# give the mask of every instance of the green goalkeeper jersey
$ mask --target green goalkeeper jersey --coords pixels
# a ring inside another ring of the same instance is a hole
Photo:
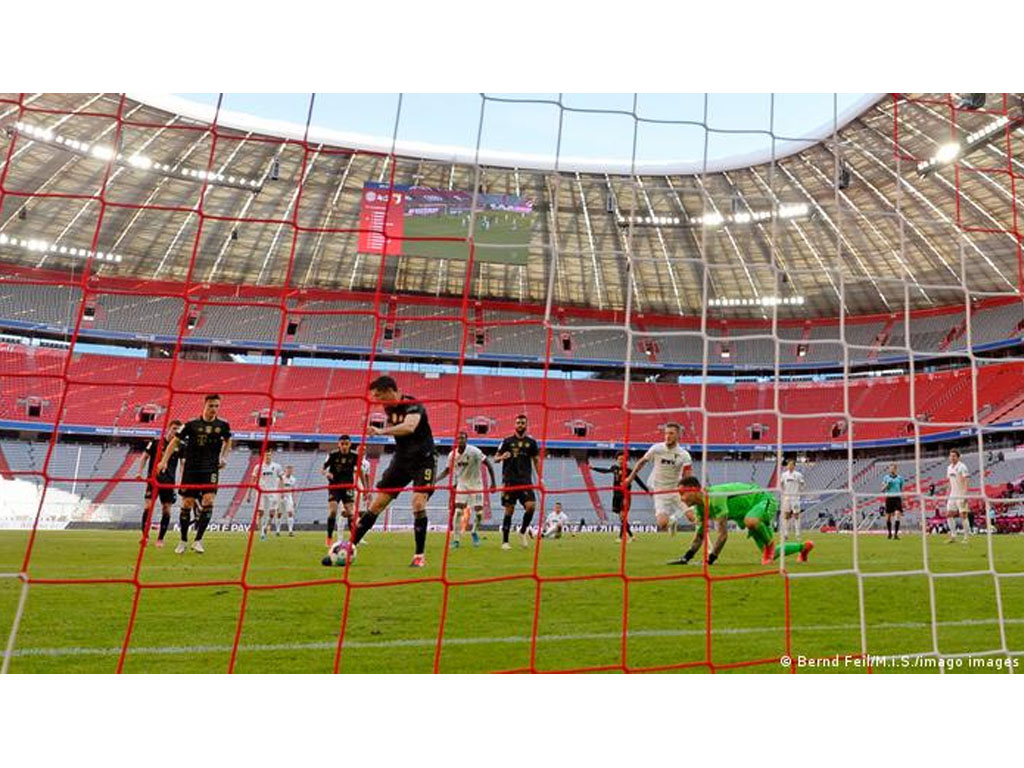
[[[774,512],[775,499],[773,494],[752,483],[725,483],[707,487],[705,490],[709,498],[707,520],[723,518],[733,521],[742,526],[745,519],[752,515],[762,515]]]

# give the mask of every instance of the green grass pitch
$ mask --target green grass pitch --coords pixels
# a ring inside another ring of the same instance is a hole
[[[474,235],[475,250],[474,261],[483,262],[525,265],[527,261],[533,216],[498,212],[478,212]],[[463,216],[408,216],[404,222],[404,238],[468,237],[468,229],[462,226]],[[403,254],[443,259],[468,260],[469,248],[466,242],[406,240],[403,245]],[[488,230],[482,227],[481,220],[485,215],[492,221],[492,225]],[[510,224],[514,220],[518,229],[513,230]]]
[[[623,665],[631,669],[703,661],[707,656],[706,580],[702,579],[622,581],[621,577],[566,582],[547,578],[619,572],[620,546],[611,534],[592,534],[542,541],[538,559],[539,582],[530,577],[535,549],[499,550],[499,535],[489,531],[479,549],[465,547],[448,555],[447,578],[453,581],[522,574],[524,579],[450,587],[439,663],[441,672],[481,672],[535,668],[539,671]],[[255,586],[336,578],[329,584],[249,592],[235,670],[239,672],[331,672],[346,596],[350,604],[340,668],[342,672],[429,672],[433,669],[444,590],[440,582],[351,588],[340,582],[344,569],[321,567],[322,534],[305,533],[253,542],[247,582]],[[31,585],[10,663],[10,672],[114,672],[135,591],[131,584]],[[125,672],[226,672],[244,593],[240,585],[142,589]],[[858,538],[868,654],[889,655],[923,653],[933,649],[929,579],[924,575],[870,576],[923,568],[922,537],[909,534],[898,542],[868,534]],[[942,654],[987,651],[1001,647],[995,580],[990,573],[942,578],[944,574],[988,569],[987,541],[980,535],[966,544],[947,545],[941,536],[927,539],[929,566],[933,572],[937,639]],[[786,650],[784,579],[777,573],[751,578],[714,581],[711,585],[711,659],[717,666],[782,656]],[[820,657],[861,652],[858,578],[849,574],[788,580],[791,610],[790,651],[795,656]],[[137,532],[79,531],[39,532],[28,573],[35,579],[131,578],[138,550]],[[240,580],[247,539],[243,534],[209,533],[206,555],[174,555],[172,533],[165,549],[147,548],[139,574],[142,584]],[[412,534],[373,532],[348,573],[353,585],[442,576],[443,535],[430,534],[427,567],[422,572],[407,568],[412,552]],[[1003,609],[1008,650],[1024,652],[1024,577],[1024,536],[999,536],[992,539]],[[691,536],[644,534],[626,548],[625,572],[638,578],[702,572],[698,565],[685,570],[663,564],[686,546]],[[792,575],[852,568],[854,555],[851,535],[814,535],[817,546],[808,565],[791,564]],[[763,571],[752,543],[734,534],[712,572],[722,576]],[[20,580],[0,578],[0,648],[5,647],[21,590]],[[19,571],[28,533],[0,531],[0,574]],[[741,670],[779,672],[783,667],[774,662]],[[623,646],[624,601],[629,633]],[[539,598],[539,613],[534,634],[534,608]],[[938,671],[912,667],[893,671]]]

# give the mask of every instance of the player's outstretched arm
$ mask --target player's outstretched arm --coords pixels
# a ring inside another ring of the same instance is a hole
[[[708,556],[708,563],[711,564],[715,562],[724,547],[728,537],[728,520],[723,517],[718,519],[718,535],[711,551]]]
[[[141,479],[145,477],[144,470],[146,460],[151,443],[147,444],[146,448],[137,459],[139,464],[137,478]],[[131,465],[134,466],[135,462],[134,460]]]
[[[646,484],[642,478],[636,476],[635,480],[636,484],[645,492],[650,493],[650,488]]]
[[[172,437],[165,450],[161,458],[158,468],[158,473],[162,473],[166,472],[169,457],[177,451],[180,445],[180,440],[177,435]]]
[[[227,464],[227,457],[232,448],[232,441],[229,436],[223,443],[219,460],[219,468],[223,469]]]
[[[421,420],[421,414],[417,413],[407,413],[404,417],[402,421],[396,424],[383,427],[371,427],[369,431],[372,435],[398,437],[410,435],[415,431]]]
[[[649,457],[646,455],[639,460],[626,480],[624,484],[628,487],[631,483],[635,481],[640,470],[649,461]]]

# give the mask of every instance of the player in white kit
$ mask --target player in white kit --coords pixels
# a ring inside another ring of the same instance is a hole
[[[681,429],[679,423],[671,422],[664,426],[664,442],[652,445],[636,465],[624,484],[627,488],[635,479],[641,468],[650,462],[654,465],[647,482],[654,494],[654,504],[658,531],[668,530],[670,525],[674,534],[677,522],[684,518],[685,507],[679,492],[679,485],[682,478],[690,475],[692,468],[692,459],[689,453],[679,445]]]
[[[794,535],[798,540],[800,536],[801,496],[805,482],[802,473],[796,469],[796,461],[791,459],[786,464],[786,469],[781,473],[779,483],[781,491],[782,538],[786,538],[791,521],[794,528]]]
[[[965,464],[961,461],[959,451],[953,449],[950,453],[946,473],[949,486],[949,493],[946,508],[946,514],[950,536],[948,543],[956,542],[956,528],[958,519],[963,532],[962,543],[966,544],[968,540],[969,528],[967,524],[968,506],[967,494],[970,473]]]
[[[281,495],[281,503],[282,509],[287,518],[288,536],[294,538],[294,516],[295,508],[294,489],[297,483],[293,465],[286,465],[281,480],[281,487],[284,492]],[[280,529],[280,517],[278,517],[278,532]]]
[[[563,534],[569,527],[569,518],[563,510],[560,502],[556,502],[552,513],[546,520],[543,535],[546,538],[561,538]]]
[[[448,465],[435,482],[440,485],[442,480],[452,473],[455,479],[455,492],[454,505],[456,516],[453,520],[453,534],[451,549],[459,548],[461,533],[470,528],[473,546],[479,546],[478,526],[483,516],[483,487],[482,470],[485,465],[489,474],[491,489],[497,485],[493,465],[478,447],[468,444],[467,432],[462,431],[458,433],[455,450],[449,456]]]
[[[280,490],[283,471],[280,465],[273,461],[272,452],[268,450],[264,456],[263,463],[253,470],[252,481],[256,484],[259,491],[256,504],[257,522],[260,532],[260,539],[265,541],[269,528],[269,519],[277,518],[280,499],[280,494],[275,492]],[[250,486],[247,496],[247,502],[252,500],[253,490]],[[281,530],[278,521],[278,536]]]

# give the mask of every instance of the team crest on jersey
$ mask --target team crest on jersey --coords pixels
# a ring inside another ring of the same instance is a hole
[[[208,426],[205,427],[205,432],[208,434],[212,432],[213,431],[212,427]]]
[[[215,427],[213,431],[218,434],[221,432],[221,428],[218,426],[219,427]]]

